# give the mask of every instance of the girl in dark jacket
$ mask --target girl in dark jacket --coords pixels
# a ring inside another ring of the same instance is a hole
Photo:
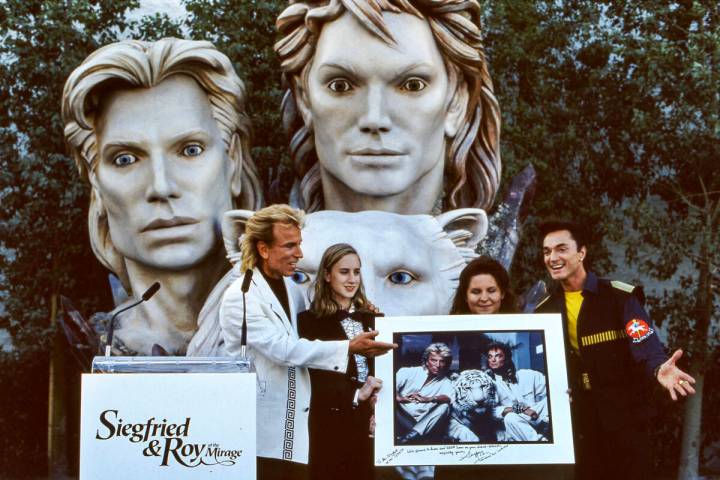
[[[346,374],[310,369],[312,390],[309,422],[310,438],[310,455],[309,460],[310,476],[313,480],[347,478],[363,480],[373,478],[372,443],[370,425],[375,396],[381,385],[380,381],[371,376],[373,367],[365,356],[354,355],[349,358]],[[347,244],[337,244],[328,248],[324,253],[319,266],[314,288],[314,297],[309,310],[298,314],[298,329],[300,336],[312,340],[336,340],[351,339],[362,332],[373,330],[374,315],[364,293],[360,272],[360,259],[354,248]]]

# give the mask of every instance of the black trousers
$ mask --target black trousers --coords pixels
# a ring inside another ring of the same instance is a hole
[[[278,459],[261,457],[257,457],[257,476],[258,480],[309,480],[308,469],[307,465],[295,462],[285,461]]]
[[[649,436],[649,422],[645,419],[635,420],[616,430],[608,431],[603,425],[594,405],[580,393],[573,402],[573,422],[576,462],[574,479],[579,480],[612,479],[635,480],[648,479],[652,471],[651,444]]]

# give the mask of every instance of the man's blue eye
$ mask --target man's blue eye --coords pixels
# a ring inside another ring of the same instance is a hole
[[[297,270],[292,274],[291,279],[297,284],[302,284],[307,283],[310,279],[309,275],[308,275],[304,272]]]
[[[406,271],[396,271],[391,273],[388,278],[392,283],[402,285],[406,285],[410,283],[416,279],[414,275]]]

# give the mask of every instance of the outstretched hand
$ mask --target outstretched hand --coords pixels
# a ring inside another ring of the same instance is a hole
[[[373,340],[379,333],[378,331],[362,332],[352,339],[349,344],[349,354],[359,354],[368,357],[375,357],[386,353],[392,349],[397,348],[397,344],[393,344],[382,342],[378,342]]]
[[[673,401],[677,400],[677,394],[684,396],[691,394],[695,394],[695,390],[691,385],[696,383],[694,378],[681,370],[676,366],[676,362],[681,358],[683,352],[679,349],[665,362],[659,368],[656,376],[657,380],[664,388],[668,390]]]

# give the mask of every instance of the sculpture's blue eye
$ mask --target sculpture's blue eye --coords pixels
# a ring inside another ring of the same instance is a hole
[[[198,144],[189,144],[183,148],[183,155],[189,157],[199,156],[204,150],[202,146]]]
[[[297,270],[292,274],[291,279],[297,284],[303,284],[309,282],[310,278],[309,275],[302,271],[298,270]]]
[[[416,277],[411,273],[403,270],[399,270],[391,273],[388,277],[391,282],[395,284],[402,285],[406,285],[416,280]]]
[[[119,167],[125,167],[137,162],[137,158],[134,154],[124,153],[117,156],[113,159],[113,163]]]

